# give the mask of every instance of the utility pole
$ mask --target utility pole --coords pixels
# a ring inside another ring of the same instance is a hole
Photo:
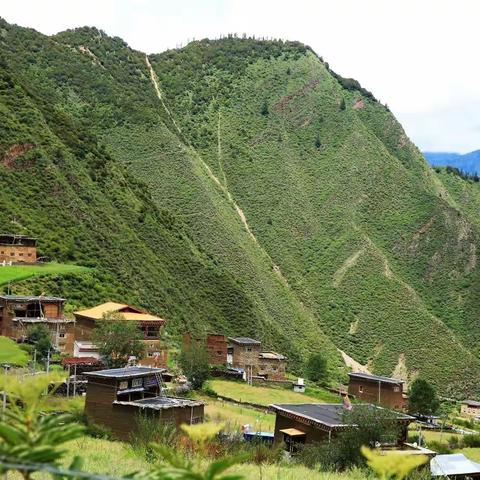
[[[50,349],[48,349],[47,356],[46,372],[47,374],[49,373],[50,365]]]
[[[70,387],[71,371],[71,366],[69,363],[68,368],[68,372],[67,389],[67,398],[69,398]]]
[[[4,417],[6,408],[7,400],[7,396],[5,388],[2,393],[3,393],[2,406],[2,420]],[[5,374],[9,373],[8,372],[8,367],[7,369],[4,365]]]
[[[74,367],[74,376],[73,393],[74,398],[76,396],[76,392],[77,374],[77,364],[75,364]]]

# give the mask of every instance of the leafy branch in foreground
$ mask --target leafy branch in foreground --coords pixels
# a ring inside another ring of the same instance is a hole
[[[367,447],[363,446],[361,450],[363,456],[367,459],[367,463],[376,473],[382,480],[387,480],[391,479],[402,480],[407,477],[410,472],[424,464],[428,461],[428,457],[425,455],[407,455],[383,454]]]
[[[52,414],[43,414],[42,410],[49,396],[46,392],[52,393],[52,384],[61,379],[55,375],[40,375],[22,378],[11,375],[2,375],[0,379],[0,389],[6,394],[8,401],[8,407],[2,413],[2,418],[0,424],[0,456],[18,462],[57,465],[66,452],[59,447],[66,442],[75,439],[81,436],[84,430],[82,426],[72,422],[71,416],[67,414],[56,415]],[[25,479],[29,479],[32,473],[29,468],[16,468]],[[0,472],[5,472],[9,470],[4,462],[0,462]],[[73,464],[79,467],[80,461],[75,459]]]
[[[153,471],[141,477],[141,480],[238,480],[245,478],[241,475],[235,474],[229,474],[223,475],[226,470],[245,459],[245,456],[224,457],[214,461],[205,467],[192,460],[189,459],[181,453],[177,453],[173,448],[158,444],[152,446],[153,450],[159,455],[165,464],[159,466]],[[223,424],[203,423],[205,424],[187,425],[182,425],[182,429],[188,436],[200,458],[205,458],[207,451],[207,447],[208,441],[214,438],[224,426]]]

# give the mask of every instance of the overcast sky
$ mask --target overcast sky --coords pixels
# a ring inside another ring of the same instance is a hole
[[[308,44],[341,75],[355,78],[393,111],[405,127],[407,133],[422,150],[466,152],[480,148],[480,65],[478,24],[480,19],[480,0],[221,0],[0,0],[0,15],[10,22],[34,28],[48,35],[65,29],[88,25],[104,29],[108,34],[122,37],[131,47],[150,53],[157,52],[184,44],[194,38],[215,37],[232,32],[295,40]]]

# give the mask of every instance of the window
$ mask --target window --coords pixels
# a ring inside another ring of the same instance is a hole
[[[201,416],[196,416],[198,417],[193,417],[191,421],[192,426],[194,424],[202,423],[203,421],[203,417]]]
[[[10,255],[11,256],[15,256],[15,252],[11,252]]]
[[[58,335],[59,338],[65,338],[66,334],[64,332],[60,332]]]
[[[248,352],[252,352],[252,347],[246,347],[246,351]]]
[[[363,385],[360,385],[359,388],[359,392],[362,393],[363,393]]]
[[[128,381],[121,381],[119,384],[119,388],[120,390],[127,389],[128,387]]]
[[[32,255],[32,253],[28,253],[28,256],[31,257]]]
[[[23,253],[19,253],[19,256],[23,256],[24,254]]]
[[[140,387],[143,386],[143,378],[134,378],[136,379],[132,379],[132,388]]]
[[[394,392],[399,392],[400,390],[401,389],[397,386],[394,387]]]

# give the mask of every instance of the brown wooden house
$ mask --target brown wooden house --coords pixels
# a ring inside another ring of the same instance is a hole
[[[274,440],[276,444],[283,444],[288,451],[295,452],[300,445],[318,442],[328,441],[340,431],[354,427],[344,416],[346,410],[344,404],[274,404],[269,406],[270,410],[276,413]],[[382,439],[385,444],[400,445],[406,442],[408,425],[416,419],[408,415],[391,411],[392,415],[401,428],[398,438],[390,439]],[[366,404],[355,404],[352,408],[367,408],[372,409],[383,408],[374,405]]]
[[[209,364],[212,366],[226,365],[227,361],[227,348],[228,344],[225,336],[221,334],[208,333],[205,337],[201,336],[195,337],[195,341],[204,343],[206,349],[209,357]],[[192,341],[192,333],[185,333],[183,336],[183,342],[184,348],[189,346]]]
[[[387,377],[373,375],[361,372],[349,373],[349,380],[348,393],[356,398],[372,403],[380,405],[387,406],[396,410],[404,410],[407,406],[407,400],[403,391],[404,381]]]
[[[138,362],[143,365],[160,366],[165,366],[167,359],[167,352],[162,349],[161,343],[159,338],[162,327],[166,324],[166,320],[129,305],[112,302],[107,302],[89,309],[74,312],[76,323],[76,330],[75,341],[83,342],[92,340],[92,333],[98,321],[102,320],[106,314],[113,313],[118,313],[124,321],[137,322],[139,327],[143,334],[146,347],[146,357]]]
[[[162,385],[165,374],[164,369],[145,367],[130,367],[97,371],[84,373],[88,380],[86,393],[85,412],[90,422],[107,427],[118,439],[127,440],[137,431],[139,415],[148,416],[150,422],[170,423],[178,427],[182,424],[192,424],[202,422],[204,418],[204,402],[185,398],[167,397],[163,392]]]
[[[471,400],[466,400],[461,402],[461,408],[460,412],[462,416],[474,418],[476,417],[480,418],[480,403],[479,401]]]
[[[0,234],[0,263],[4,262],[23,263],[35,263],[37,260],[37,240],[38,239],[22,235],[8,234]]]
[[[74,336],[75,335],[74,320],[65,318],[63,310],[65,299],[56,297],[40,296],[0,295],[0,334],[21,342],[27,338],[29,328],[36,325],[44,325],[50,330],[53,344],[62,353],[73,354]]]

